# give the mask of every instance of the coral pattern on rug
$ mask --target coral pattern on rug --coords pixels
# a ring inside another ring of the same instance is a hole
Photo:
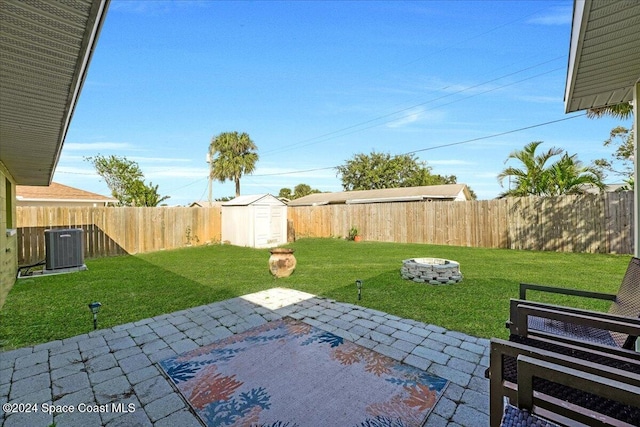
[[[161,362],[162,368],[206,425],[212,427],[237,427],[244,426],[277,427],[333,426],[340,427],[421,427],[446,387],[448,381],[399,362],[330,333],[293,319],[287,318],[274,321]]]

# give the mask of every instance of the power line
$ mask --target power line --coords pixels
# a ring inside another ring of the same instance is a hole
[[[453,146],[469,143],[501,136],[518,132],[530,129],[548,125],[569,120],[585,116],[586,112],[572,116],[528,126],[521,128],[500,133],[494,134],[488,136],[480,137],[458,142],[445,144],[440,145],[411,151],[403,154],[413,154],[426,151]]]
[[[458,90],[414,105],[361,122],[330,132],[271,150],[265,151],[262,156],[284,152],[292,149],[302,148],[332,139],[340,136],[344,136],[382,125],[408,116],[403,116],[367,127],[361,128],[361,126],[403,113],[436,101],[469,91],[496,81],[522,73],[565,57],[566,56],[562,55],[522,69]],[[560,67],[524,79],[487,90],[486,91],[437,106],[440,107],[464,100],[476,96],[507,87],[563,69],[565,67]],[[356,128],[360,128],[347,133],[342,132]],[[448,87],[444,87],[439,90],[444,90]]]
[[[327,167],[319,168],[304,170],[286,172],[274,173],[251,175],[251,176],[255,177],[274,176],[289,175],[302,173],[319,171],[324,170],[334,169],[338,166],[334,166],[330,167]]]
[[[414,154],[420,152],[428,151],[453,146],[465,144],[498,137],[531,129],[557,123],[585,116],[586,113],[579,114],[563,118],[527,126],[499,133],[489,135],[466,140],[429,147],[411,151],[401,154],[402,155]],[[303,170],[275,173],[252,175],[254,177],[276,176],[297,174],[324,170],[335,169],[341,165],[336,166]]]
[[[412,109],[418,106],[460,93],[498,80],[539,66],[560,59],[565,58],[565,54],[552,59],[487,81],[422,103],[408,107],[352,125],[314,137],[303,140],[289,145],[266,151],[260,155],[265,155],[279,153],[302,144],[347,130],[384,118]],[[540,10],[494,27],[481,33],[468,37],[439,50],[417,58],[411,61],[404,63],[399,67],[404,67],[423,60],[427,58],[449,50],[453,46],[461,45],[465,42],[478,38],[501,28],[520,21],[537,14],[544,9]],[[439,89],[441,91],[448,89],[451,86],[446,86]],[[306,144],[297,148],[305,147],[313,144]],[[325,139],[317,142],[322,142],[327,139]]]
[[[556,71],[563,69],[565,68],[561,67],[540,74],[523,79],[522,80],[497,87],[462,98],[445,103],[432,108],[433,109],[444,106],[453,104],[471,98],[511,86],[515,85],[522,82]],[[330,139],[336,138],[340,136],[345,136],[362,131],[366,130],[392,122],[399,119],[393,119],[395,120],[390,120],[380,123],[363,128],[355,130],[351,132],[324,139],[317,142],[324,142]]]

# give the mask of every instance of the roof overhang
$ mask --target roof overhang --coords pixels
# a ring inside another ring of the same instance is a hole
[[[633,100],[634,85],[640,80],[640,7],[639,0],[575,0],[574,7],[567,79],[565,94],[565,112],[570,112],[614,105]]]
[[[0,19],[2,23],[0,36],[0,97],[2,105],[0,112],[0,159],[18,185],[46,185],[50,184],[75,107],[87,73],[89,65],[110,0],[74,0],[67,2],[54,2],[30,0],[20,1],[0,1]]]
[[[114,204],[118,202],[117,200],[113,199],[81,199],[59,198],[27,198],[20,196],[16,196],[16,200],[19,202],[36,202],[59,203],[89,203],[110,204]]]
[[[357,204],[380,203],[401,202],[420,201],[436,199],[443,200],[454,200],[454,198],[449,196],[399,196],[397,197],[369,198],[353,199],[349,199],[344,202],[347,204]]]

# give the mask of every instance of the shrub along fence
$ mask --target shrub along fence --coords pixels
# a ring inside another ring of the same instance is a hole
[[[565,196],[546,198],[534,197],[462,202],[417,202],[289,207],[287,217],[297,237],[346,237],[352,227],[356,227],[364,240],[533,250],[633,254],[633,192],[622,192],[597,195]],[[78,207],[72,208],[47,207],[17,207],[19,265],[26,265],[45,259],[44,230],[51,228],[83,228],[85,257],[90,258],[122,254],[146,252],[219,242],[221,238],[221,207],[203,208],[163,207],[153,208]]]
[[[17,207],[18,239],[18,261],[20,265],[31,264],[45,259],[44,229],[57,228],[82,228],[84,232],[84,241],[85,257],[91,258],[129,253],[130,254],[199,245],[221,241],[221,213],[219,207],[206,208],[160,207],[155,208],[141,207]]]

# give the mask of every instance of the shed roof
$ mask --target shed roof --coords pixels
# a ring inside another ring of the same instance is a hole
[[[0,50],[2,57],[0,64],[0,97],[2,104],[0,144],[0,159],[18,185],[48,185],[58,162],[63,143],[78,99],[110,0],[73,0],[64,2],[36,1],[0,1]]]
[[[268,194],[264,194],[252,195],[239,196],[229,201],[222,203],[222,206],[247,206],[253,204],[257,204],[261,202],[269,202],[269,204],[276,204],[287,205],[272,195],[267,193]]]
[[[76,201],[93,202],[108,203],[106,202],[116,203],[117,199],[79,189],[54,182],[47,186],[32,186],[16,185],[16,196],[17,200],[28,201]]]
[[[341,192],[325,193],[316,193],[293,200],[289,202],[289,206],[310,206],[315,205],[338,204],[373,203],[388,202],[415,201],[430,199],[452,200],[455,199],[463,192],[466,199],[470,199],[470,195],[466,184],[448,184],[446,185],[423,186],[368,190],[362,190]]]
[[[619,104],[633,100],[633,88],[640,78],[640,7],[640,1],[634,0],[615,1],[607,0],[584,0],[574,2],[573,19],[565,99],[565,109],[567,113],[592,108]]]

